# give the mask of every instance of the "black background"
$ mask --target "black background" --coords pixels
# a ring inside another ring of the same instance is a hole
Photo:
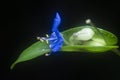
[[[58,11],[62,19],[62,22],[59,28],[60,32],[61,31],[74,27],[82,25],[85,25],[85,20],[89,18],[95,23],[95,25],[99,27],[107,30],[115,34],[118,38],[120,41],[119,37],[120,33],[119,32],[119,21],[120,23],[119,17],[120,17],[119,13],[120,9],[119,2],[115,1],[115,0],[107,2],[103,1],[87,1],[83,0],[79,1],[74,0],[72,1],[62,0],[58,1],[52,0],[43,0],[38,1],[32,0],[27,1],[25,0],[16,0],[18,1],[13,0],[15,1],[10,1],[5,4],[6,8],[7,7],[6,11],[8,20],[8,26],[4,27],[1,27],[1,64],[0,62],[2,76],[3,80],[65,80],[70,80],[68,79],[75,80],[120,80],[120,56],[117,55],[112,52],[108,52],[99,54],[83,53],[78,53],[70,52],[72,53],[62,52],[58,52],[48,57],[42,56],[30,61],[24,62],[17,65],[12,71],[9,69],[10,65],[14,62],[22,51],[23,50],[33,43],[37,41],[35,36],[43,36],[47,33],[50,34],[51,32],[51,26],[56,12]]]

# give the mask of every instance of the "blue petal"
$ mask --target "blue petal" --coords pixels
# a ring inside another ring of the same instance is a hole
[[[52,32],[56,32],[54,31],[59,30],[57,29],[61,21],[61,19],[58,13],[56,13],[56,18],[55,16],[52,28]]]
[[[54,18],[54,22],[52,28],[52,32],[53,32],[50,37],[51,40],[49,40],[51,50],[54,52],[59,51],[63,44],[63,38],[61,34],[58,30],[59,25],[61,21],[61,19],[58,13],[56,13],[56,17]]]
[[[55,38],[54,39],[49,41],[50,43],[50,47],[53,52],[55,52],[59,51],[63,44],[63,38],[61,34],[59,33],[52,33],[51,36],[51,38]]]

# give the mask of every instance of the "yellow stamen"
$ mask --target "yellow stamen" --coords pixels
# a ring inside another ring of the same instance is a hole
[[[45,56],[49,56],[51,54],[47,53],[46,52]]]
[[[44,42],[44,40],[40,38],[40,41],[43,42]]]
[[[47,33],[46,36],[48,39],[49,35]],[[47,39],[46,42],[48,44],[49,43]]]
[[[47,39],[49,36],[47,33],[46,35]]]
[[[44,40],[39,37],[36,38],[42,42],[44,42]]]

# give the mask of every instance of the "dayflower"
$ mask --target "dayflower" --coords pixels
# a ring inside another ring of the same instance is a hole
[[[120,51],[116,48],[119,48],[120,47],[116,45],[118,41],[117,37],[112,33],[103,29],[99,28],[98,28],[92,23],[91,23],[90,19],[86,20],[86,23],[90,25],[91,26],[82,26],[74,28],[72,28],[62,32],[62,34],[59,32],[58,28],[60,24],[61,20],[61,19],[58,13],[56,13],[56,18],[55,16],[52,28],[52,32],[50,36],[50,38],[47,34],[46,37],[36,37],[41,41],[38,41],[34,43],[29,47],[24,50],[15,62],[11,65],[11,70],[17,64],[21,62],[27,61],[35,58],[44,54],[47,56],[49,56],[49,54],[46,54],[52,51],[53,52],[59,51],[61,47],[62,47],[62,50],[60,51],[66,51],[73,52],[71,51],[83,52],[100,53],[108,51],[110,51],[110,50],[114,52],[120,56]],[[64,41],[66,45],[62,46],[62,45]],[[62,36],[63,33],[64,37],[64,39]],[[47,42],[42,42],[45,41]]]
[[[61,33],[59,32],[58,28],[61,21],[61,19],[58,13],[56,13],[56,18],[55,16],[52,28],[52,33],[49,39],[49,44],[51,45],[49,45],[53,52],[59,51],[59,50],[62,46],[63,42],[63,38]]]
[[[63,39],[62,35],[59,31],[58,28],[60,24],[61,20],[61,19],[58,13],[56,13],[56,16],[55,16],[52,28],[52,32],[50,36],[51,37],[40,37],[42,38],[37,37],[40,39],[48,41],[49,45],[50,49],[51,47],[52,52],[56,52],[59,51],[62,46],[64,40]]]

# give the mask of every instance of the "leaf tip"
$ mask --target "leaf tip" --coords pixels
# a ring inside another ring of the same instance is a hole
[[[15,61],[10,67],[11,70],[15,67],[16,63]]]

